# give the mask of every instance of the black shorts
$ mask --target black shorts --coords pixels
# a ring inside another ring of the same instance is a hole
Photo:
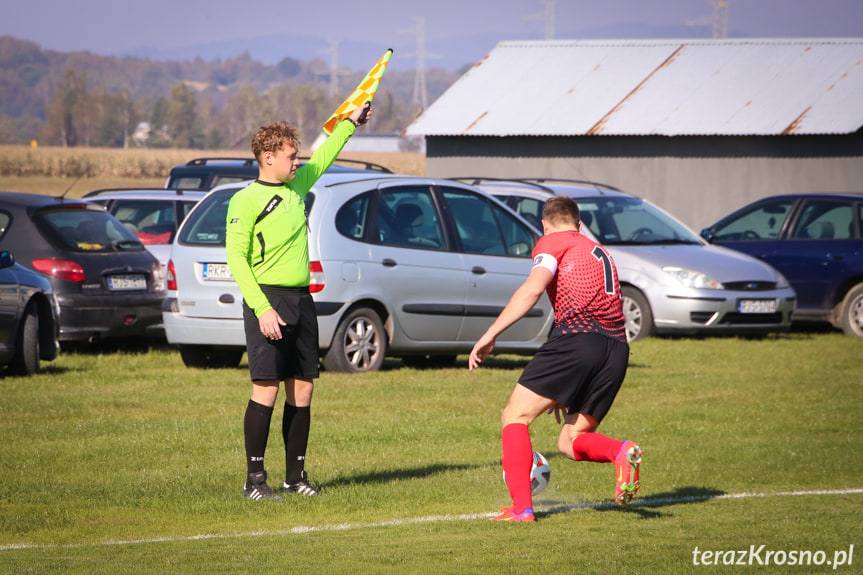
[[[525,368],[519,380],[520,384],[542,396],[556,400],[560,404],[568,407],[568,413],[583,413],[601,421],[608,412],[624,379],[628,367],[629,347],[627,343],[618,341],[599,334],[586,333],[562,335],[550,338],[537,352]]]
[[[259,321],[249,306],[243,301],[243,314],[250,374],[253,381],[262,380],[309,379],[318,378],[319,371],[318,325],[314,302],[308,288],[296,288],[260,285],[262,290],[272,306],[287,324],[281,327],[282,340],[270,340],[261,333]]]

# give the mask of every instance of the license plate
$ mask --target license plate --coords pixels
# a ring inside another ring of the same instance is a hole
[[[203,280],[208,281],[233,281],[234,279],[227,264],[211,263],[205,263],[203,267]]]
[[[774,313],[777,309],[777,299],[769,299],[751,300],[745,299],[738,302],[738,311],[741,313]]]
[[[113,291],[132,290],[142,290],[147,289],[147,281],[145,275],[116,275],[112,276],[109,276],[108,281],[109,289]]]

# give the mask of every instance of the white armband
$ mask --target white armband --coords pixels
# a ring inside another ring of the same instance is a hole
[[[533,267],[542,267],[547,269],[554,275],[557,271],[558,267],[558,263],[556,259],[549,254],[542,253],[536,255],[533,260]]]

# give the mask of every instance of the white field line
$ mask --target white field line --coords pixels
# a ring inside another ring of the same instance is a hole
[[[61,545],[21,544],[0,545],[0,551],[23,549],[78,548],[84,547],[117,546],[189,541],[289,535],[320,532],[348,531],[353,530],[449,521],[460,521],[481,519],[495,517],[496,513],[491,513],[431,516],[369,523],[351,523],[317,526],[299,526],[284,530],[262,531],[239,533],[206,534],[181,537],[170,537],[133,540],[109,541],[93,543],[77,543]],[[790,491],[769,493],[740,493],[716,495],[702,495],[636,500],[629,507],[644,507],[690,503],[710,500],[810,496],[863,494],[863,487],[853,489],[831,490]],[[579,504],[554,506],[546,509],[537,508],[537,513],[545,515],[590,509],[599,510],[617,507],[612,503],[583,503]]]

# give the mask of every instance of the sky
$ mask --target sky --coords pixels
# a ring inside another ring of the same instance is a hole
[[[132,2],[121,0],[0,0],[0,34],[35,42],[43,48],[62,52],[83,51],[119,57],[133,55],[159,60],[232,57],[246,50],[255,59],[271,65],[287,56],[302,59],[317,57],[351,67],[357,57],[373,62],[389,46],[407,66],[415,66],[420,53],[426,66],[455,67],[461,62],[474,62],[489,52],[498,41],[546,39],[545,5],[553,6],[553,35],[554,39],[710,37],[714,0],[352,0],[148,0]],[[863,37],[863,0],[727,0],[727,37],[808,37]],[[424,30],[425,43],[417,42],[418,30]]]

